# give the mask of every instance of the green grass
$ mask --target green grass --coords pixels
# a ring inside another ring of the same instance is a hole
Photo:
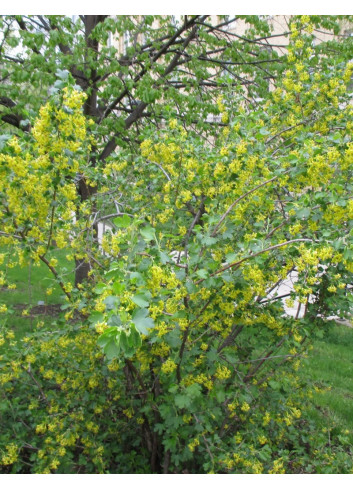
[[[1,298],[0,302],[7,305],[24,304],[31,306],[37,305],[39,300],[47,304],[58,304],[63,302],[63,292],[60,287],[56,284],[53,276],[51,272],[45,264],[41,262],[37,265],[33,264],[29,266],[23,267],[18,266],[11,268],[7,267],[6,260],[0,267],[0,271],[6,271],[7,279],[9,283],[16,285],[16,289],[11,289],[3,288],[1,291]],[[65,282],[73,282],[73,263],[68,262],[65,256],[67,252],[64,250],[58,250],[50,256],[58,259],[58,269],[63,270],[63,277]],[[46,294],[47,288],[54,288],[51,295]]]
[[[27,317],[22,317],[18,314],[16,314],[8,317],[6,325],[8,330],[14,331],[16,341],[20,340],[34,331],[39,320],[43,322],[43,330],[49,330],[52,328],[52,324],[55,319],[52,315],[40,314],[42,315]],[[1,352],[1,347],[0,348],[0,354]]]
[[[62,290],[55,280],[51,272],[45,264],[41,262],[37,265],[33,264],[25,267],[17,266],[13,268],[8,267],[6,261],[0,266],[0,270],[6,273],[7,283],[16,285],[16,289],[10,289],[6,287],[0,288],[0,304],[6,304],[10,313],[0,319],[6,321],[6,328],[13,331],[17,340],[23,337],[27,334],[33,331],[38,321],[44,321],[45,327],[49,328],[57,313],[59,307],[53,309],[53,304],[57,305],[64,304],[64,294]],[[60,271],[65,282],[73,282],[74,277],[73,270],[73,263],[68,261],[65,256],[68,252],[65,250],[57,250],[49,255],[48,258],[55,257],[58,261],[57,270]],[[38,308],[33,314],[30,309],[38,305],[38,303],[43,304],[40,315]],[[29,316],[22,316],[23,309],[29,310]],[[53,288],[52,294],[48,295],[46,292],[48,288]],[[4,248],[0,250],[3,253],[10,252]]]
[[[337,324],[329,327],[323,339],[316,339],[313,344],[314,348],[304,362],[300,371],[300,375],[318,388],[319,392],[314,389],[313,401],[317,409],[311,409],[308,414],[313,419],[323,428],[335,424],[350,431],[349,438],[353,444],[353,328]]]

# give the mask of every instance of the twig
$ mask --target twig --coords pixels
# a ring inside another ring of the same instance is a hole
[[[213,467],[214,465],[214,458],[210,449],[207,441],[203,433],[201,433],[201,435],[204,441],[206,449],[210,457],[212,464]],[[194,418],[195,418],[196,422],[200,424],[200,421],[195,414],[193,414]]]
[[[31,371],[31,367],[29,365],[28,369],[26,369],[23,367],[22,367],[28,374],[35,383],[37,386],[45,402],[49,405],[51,405],[50,404],[41,386],[37,380],[36,380]]]
[[[245,261],[249,259],[255,258],[255,257],[272,250],[275,249],[291,244],[295,242],[311,242],[314,240],[307,238],[298,238],[281,243],[274,245],[256,253],[252,255],[249,255],[237,262],[234,262],[216,271],[208,277],[212,277],[230,268],[232,268],[238,266]],[[199,284],[205,280],[203,277],[202,279],[198,280],[195,284]]]
[[[238,202],[245,198],[246,197],[260,188],[277,179],[281,176],[283,176],[283,174],[288,173],[288,169],[286,172],[281,175],[277,175],[270,179],[256,186],[238,198],[229,206],[227,210],[221,217],[221,218],[215,227],[210,237],[214,237],[217,233],[221,225],[225,219],[229,214]]]
[[[152,160],[147,160],[147,162],[155,165],[162,171],[168,180],[169,181],[171,181],[171,179],[167,172],[165,171],[163,167],[156,162],[150,161]]]
[[[49,261],[46,259],[44,255],[39,255],[40,260],[44,262],[51,271],[57,280],[61,288],[70,301],[71,303],[71,294],[65,290],[64,284],[59,278],[58,273],[54,267],[50,265]]]

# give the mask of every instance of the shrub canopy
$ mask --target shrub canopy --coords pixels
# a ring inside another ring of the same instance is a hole
[[[125,145],[124,137],[131,126],[120,127],[121,119],[90,114],[86,106],[98,88],[77,86],[80,66],[57,72],[58,80],[34,121],[19,122],[19,132],[2,136],[0,177],[1,221],[0,243],[7,247],[2,256],[8,267],[44,261],[66,297],[65,317],[48,330],[40,324],[35,332],[19,341],[13,340],[11,310],[4,314],[2,343],[10,342],[2,356],[1,464],[7,472],[229,472],[233,473],[350,472],[352,459],[341,435],[326,447],[326,435],[319,433],[301,417],[309,395],[295,373],[314,333],[323,326],[321,317],[349,310],[351,299],[346,286],[352,282],[352,166],[353,162],[352,113],[348,89],[353,67],[345,58],[351,39],[340,38],[313,49],[313,29],[320,24],[333,29],[337,20],[304,16],[292,19],[288,51],[283,56],[271,51],[277,72],[273,91],[258,88],[262,103],[248,99],[257,85],[257,63],[248,72],[242,63],[245,79],[254,84],[247,92],[221,73],[203,99],[196,98],[194,80],[206,80],[202,55],[194,53],[189,61],[196,71],[185,77],[183,90],[158,91],[167,78],[169,65],[154,64],[160,78],[140,76],[129,89],[140,95],[141,85],[155,94],[142,97],[143,111],[149,103],[160,119],[157,128],[147,115]],[[249,39],[224,45],[203,18],[192,22],[204,42],[219,43],[232,61],[240,46],[258,45],[257,36],[270,28],[260,18],[245,18],[250,24]],[[86,280],[67,281],[61,263],[53,255],[58,248],[67,250],[67,258],[87,271]],[[112,80],[125,82],[123,77],[104,79],[105,64],[98,58],[92,61],[101,89],[99,98],[111,100]],[[53,36],[76,35],[73,24],[61,17],[47,20],[50,49]],[[93,43],[131,19],[100,19],[90,35]],[[270,295],[293,270],[299,275],[292,293],[286,298]],[[282,299],[299,304],[296,317],[285,316]],[[28,21],[16,19],[22,29],[22,42],[29,42]],[[97,237],[98,223],[112,222],[100,243]],[[210,111],[222,122],[210,128],[205,119]],[[136,44],[151,64],[158,55]],[[60,36],[60,61],[68,63],[64,45]],[[189,27],[174,39],[169,30],[165,35],[172,46]],[[137,51],[127,51],[133,67]],[[328,58],[325,53],[337,46],[341,49]],[[169,29],[166,19],[160,19],[160,29]],[[190,41],[195,52],[204,44]],[[37,57],[45,53],[43,39]],[[32,53],[25,62],[36,59]],[[138,137],[138,150],[132,139]]]

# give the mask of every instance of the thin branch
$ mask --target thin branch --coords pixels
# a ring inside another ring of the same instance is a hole
[[[307,238],[298,238],[274,245],[256,253],[252,255],[249,255],[240,260],[236,262],[234,262],[218,270],[211,274],[210,277],[212,277],[228,269],[232,268],[237,267],[242,263],[246,261],[269,251],[297,242],[313,242],[314,240]],[[203,277],[202,279],[198,280],[195,284],[199,284],[205,280]]]
[[[115,213],[100,217],[95,219],[91,226],[89,227],[92,227],[95,223],[100,222],[106,220],[108,220],[112,218],[121,216],[126,215],[130,217],[134,217],[134,215],[128,213],[124,213],[120,212],[119,213]]]
[[[151,64],[155,63],[163,54],[165,54],[169,47],[174,44],[177,39],[182,33],[190,28],[195,22],[199,16],[195,16],[195,17],[191,19],[188,23],[183,25],[161,48],[153,57],[151,61]],[[101,117],[100,121],[104,119],[112,112],[119,102],[121,102],[128,93],[128,89],[125,89],[106,109]],[[145,67],[134,77],[134,83],[138,82],[147,72],[147,70]]]
[[[46,259],[44,255],[39,255],[40,260],[44,262],[51,271],[57,280],[61,288],[70,301],[71,303],[71,294],[66,291],[65,288],[64,283],[59,279],[59,275],[55,268],[54,267],[50,265],[49,261]]]
[[[271,297],[267,299],[261,300],[259,303],[260,305],[265,303],[268,302],[277,300],[291,296],[291,293],[286,293],[288,294],[283,294],[285,295]]]
[[[50,404],[41,386],[38,381],[37,381],[32,373],[31,368],[29,365],[28,369],[26,369],[23,367],[22,367],[25,371],[31,378],[34,381],[38,388],[44,400],[48,405]]]
[[[140,102],[134,111],[125,121],[125,130],[129,129],[131,125],[139,119],[148,104],[144,102]],[[165,46],[155,55],[152,61],[156,61],[164,52],[171,43],[172,39],[176,39],[183,31],[193,26],[196,20],[200,16],[195,16],[177,32]],[[117,145],[116,138],[119,137],[120,133],[116,133],[107,144],[100,155],[99,159],[103,161],[114,151]],[[177,65],[181,54],[177,54],[170,63],[160,78],[160,80],[164,79],[167,75],[171,73]],[[194,26],[190,34],[185,40],[183,44],[184,50],[187,46],[196,35],[196,27]],[[126,90],[114,102],[114,106],[112,105],[107,109],[109,114],[115,106],[127,93]],[[138,74],[139,79],[144,75]],[[107,110],[104,115],[104,118],[107,114]],[[207,18],[207,15],[202,18]]]
[[[165,171],[163,167],[156,162],[150,161],[152,160],[148,160],[147,159],[148,163],[156,165],[165,175],[169,182],[170,180],[171,182],[171,179],[167,172]]]
[[[283,174],[281,175],[277,175],[270,179],[256,186],[238,198],[231,204],[227,210],[221,217],[221,218],[215,227],[211,235],[213,237],[216,235],[221,225],[226,218],[238,202],[245,198],[246,197],[260,188],[272,182],[277,179],[281,176],[283,176]],[[284,173],[288,173],[289,170]]]
[[[48,251],[52,237],[53,227],[54,218],[55,210],[55,206],[53,205],[52,208],[50,224],[50,229],[47,244],[45,254]],[[55,202],[57,189],[55,188],[52,201],[52,204]]]

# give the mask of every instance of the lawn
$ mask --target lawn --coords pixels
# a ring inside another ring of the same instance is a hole
[[[313,348],[308,357],[303,363],[299,374],[313,384],[313,399],[317,409],[312,409],[309,413],[310,417],[314,418],[324,430],[329,425],[336,424],[350,432],[349,437],[353,444],[353,328],[338,324],[329,325],[322,339],[316,339],[313,344]]]
[[[38,265],[33,264],[29,266],[23,267],[17,266],[13,268],[8,267],[5,261],[0,267],[0,271],[6,271],[9,283],[16,285],[16,289],[1,288],[1,298],[0,302],[9,305],[22,304],[30,306],[38,305],[39,300],[45,304],[57,304],[63,302],[63,292],[53,279],[53,275],[46,265],[40,261]],[[66,258],[67,251],[63,250],[57,250],[51,256],[58,258],[65,282],[73,280],[73,266]],[[48,288],[52,288],[52,293],[48,296],[46,292]],[[51,259],[50,254],[47,259]]]
[[[0,271],[6,272],[8,283],[16,285],[16,288],[12,289],[7,287],[0,288],[0,304],[5,304],[13,314],[9,315],[6,324],[15,334],[17,340],[32,331],[39,320],[43,321],[49,326],[53,319],[57,316],[60,311],[60,307],[64,302],[63,290],[56,284],[52,274],[46,265],[41,262],[37,265],[33,265],[23,267],[17,266],[13,268],[7,267],[6,260],[0,267]],[[60,270],[62,271],[65,282],[73,281],[73,265],[66,258],[67,251],[63,250],[57,250],[52,255],[59,260]],[[51,294],[47,294],[47,289],[52,289]],[[0,252],[7,252],[3,248]],[[48,260],[52,257],[48,255]]]

